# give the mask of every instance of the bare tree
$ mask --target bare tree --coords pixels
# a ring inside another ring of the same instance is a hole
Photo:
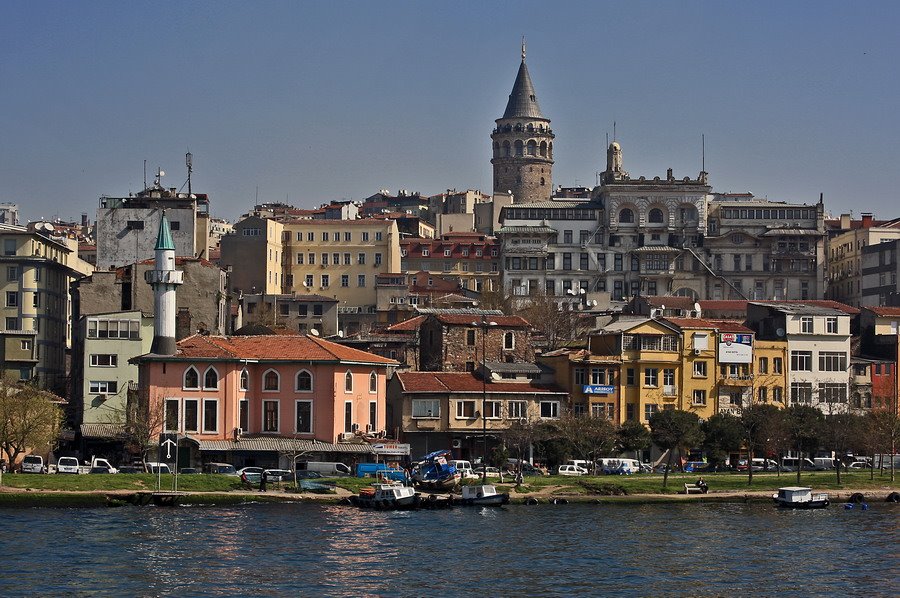
[[[151,451],[158,446],[159,434],[163,431],[165,422],[165,409],[163,401],[158,401],[154,406],[149,399],[149,393],[147,389],[137,389],[129,392],[124,415],[124,426],[123,433],[126,451],[134,455],[140,455],[142,461],[146,462]]]
[[[52,447],[57,442],[64,416],[62,406],[65,402],[62,398],[29,384],[23,385],[12,385],[0,377],[0,448],[6,456],[10,467],[15,464],[19,456],[29,450],[42,452],[48,447]]]
[[[523,299],[518,313],[532,324],[536,333],[545,339],[547,350],[555,350],[575,340],[582,339],[591,327],[591,322],[582,317],[583,313],[573,309],[561,309],[556,299],[544,293],[538,293]]]

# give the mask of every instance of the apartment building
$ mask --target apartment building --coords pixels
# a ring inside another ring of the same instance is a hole
[[[900,305],[900,286],[898,286],[898,272],[900,272],[900,240],[895,239],[868,245],[861,248],[861,262],[860,266],[861,282],[859,301],[859,306],[893,306]]]
[[[0,335],[4,352],[3,375],[12,380],[27,380],[36,379],[41,386],[58,394],[64,393],[66,382],[66,352],[71,343],[69,319],[71,312],[69,283],[91,273],[93,267],[77,256],[77,242],[71,239],[50,237],[46,233],[30,232],[24,227],[0,224],[0,242],[2,249],[0,256]]]
[[[282,330],[299,334],[312,334],[329,337],[340,334],[353,334],[358,331],[343,331],[338,326],[338,301],[334,298],[316,294],[300,295],[288,294],[269,295],[257,294],[244,294],[239,299],[242,327],[250,325],[261,325],[273,330]]]
[[[706,298],[713,300],[745,299],[754,300],[795,300],[822,299],[824,291],[824,275],[825,235],[824,204],[792,204],[756,198],[749,194],[714,194],[708,204],[708,222],[704,245],[708,269]]]
[[[425,318],[419,326],[421,369],[429,371],[468,372],[474,371],[483,363],[533,363],[535,354],[530,339],[531,324],[519,316],[507,316],[496,310],[452,309],[419,309]]]
[[[786,340],[788,357],[786,383],[788,391],[788,405],[800,404],[814,406],[827,414],[841,412],[849,408],[848,393],[850,353],[850,315],[844,310],[813,305],[800,302],[788,303],[771,302],[767,303],[749,302],[747,309],[746,325],[755,331],[757,338],[769,341]]]
[[[472,232],[454,232],[441,235],[439,239],[405,238],[400,241],[401,269],[406,272],[424,271],[431,275],[457,278],[462,288],[478,292],[495,290],[499,288],[500,280],[500,246],[495,238]]]
[[[896,242],[900,237],[900,218],[889,220],[875,220],[871,213],[863,213],[859,220],[853,220],[849,214],[842,214],[839,220],[829,222],[827,274],[828,280],[827,297],[857,307],[864,304],[875,305],[896,289],[896,253],[889,250],[896,247]],[[890,242],[894,244],[882,249],[879,245]],[[874,253],[879,261],[875,265],[871,257]],[[871,249],[874,245],[880,249]]]
[[[538,355],[537,359],[539,364],[551,370],[557,385],[569,395],[569,405],[575,415],[587,415],[606,419],[616,422],[621,421],[622,416],[620,412],[621,400],[620,394],[622,363],[618,356],[596,356],[584,349],[558,349]]]
[[[250,216],[235,224],[232,232],[221,237],[219,265],[229,272],[229,289],[234,292],[277,294],[282,293],[284,277],[282,263],[284,225],[276,219]]]

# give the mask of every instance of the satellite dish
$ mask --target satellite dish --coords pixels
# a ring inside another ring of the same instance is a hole
[[[582,295],[586,294],[586,290],[583,288],[579,288],[579,289],[578,293]]]
[[[785,329],[783,328],[778,328],[776,331],[776,336],[780,338],[784,337],[785,335]]]
[[[566,289],[566,294],[569,295],[574,295],[575,293],[574,289],[568,288],[570,289]]]
[[[319,336],[319,333],[317,329],[313,329],[310,331],[310,335],[317,337]]]
[[[661,304],[660,308],[660,312],[664,312],[666,308],[667,307],[663,304]]]
[[[699,303],[700,302],[694,302],[693,307],[694,310],[699,313],[700,311],[701,313],[701,307]]]
[[[593,307],[597,307],[598,306],[598,302],[595,298],[594,300],[591,300],[591,304]]]
[[[501,379],[501,375],[500,374],[496,372],[492,372],[491,374],[491,378],[494,380],[499,380]]]
[[[344,336],[344,331],[342,330],[338,330],[337,335],[339,338],[343,338]]]

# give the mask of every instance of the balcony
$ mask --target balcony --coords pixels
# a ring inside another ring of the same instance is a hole
[[[678,392],[677,385],[663,385],[663,397],[677,397]]]
[[[729,374],[721,377],[721,383],[726,386],[736,386],[741,387],[752,386],[753,382],[753,374],[735,374],[733,375]]]

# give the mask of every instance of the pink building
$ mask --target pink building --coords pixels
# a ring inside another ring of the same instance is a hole
[[[362,438],[381,434],[385,428],[386,378],[389,366],[398,365],[396,361],[310,336],[293,335],[228,337],[195,335],[179,341],[174,355],[147,354],[136,359],[139,365],[139,393],[149,407],[150,421],[161,421],[161,431],[179,434],[179,445],[190,450],[179,456],[179,467],[214,461],[224,461],[237,465],[284,465],[285,454],[304,451],[327,460],[340,460],[337,454],[356,457],[371,451]]]

